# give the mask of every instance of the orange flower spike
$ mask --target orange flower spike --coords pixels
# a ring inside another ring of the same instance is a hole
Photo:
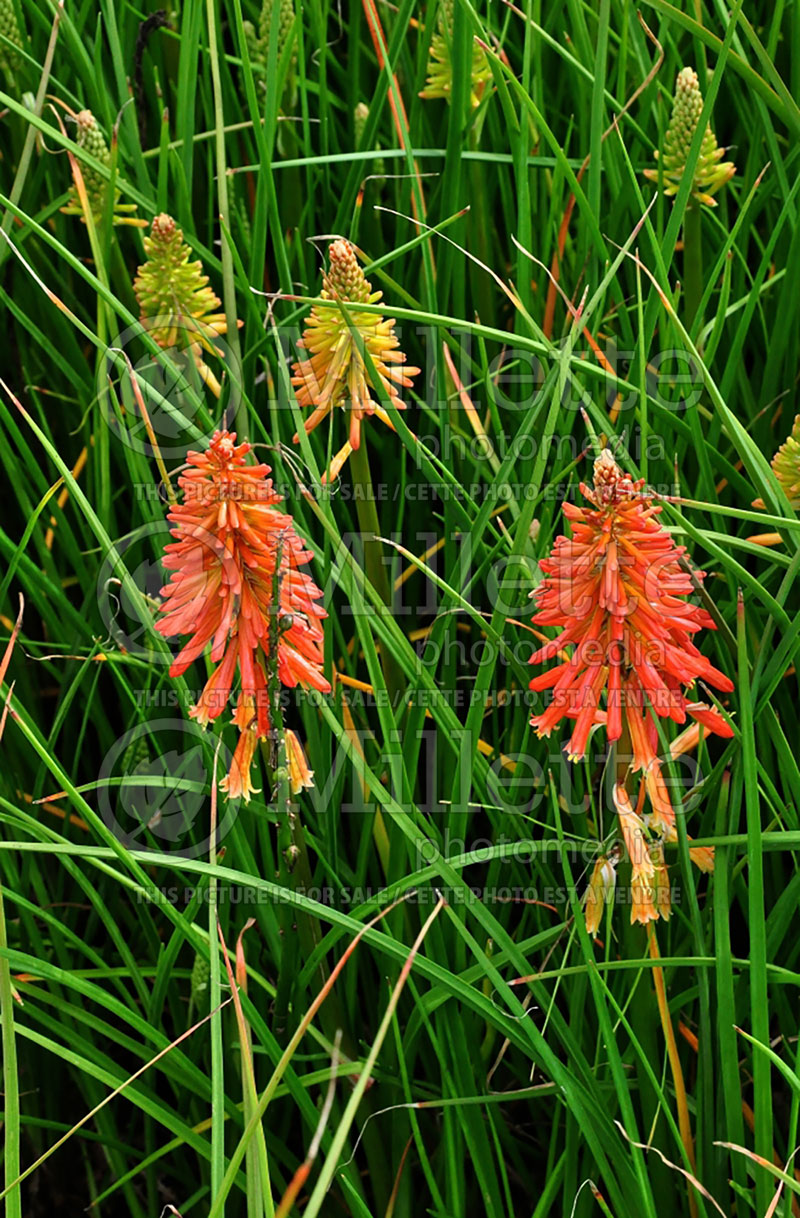
[[[297,534],[291,517],[278,509],[281,498],[274,490],[266,464],[247,465],[248,443],[236,444],[236,435],[223,431],[215,433],[206,452],[189,452],[186,469],[179,480],[184,500],[168,511],[175,541],[165,547],[164,567],[171,572],[169,583],[162,590],[162,616],[155,627],[164,637],[191,636],[172,663],[169,675],[179,676],[209,647],[214,669],[190,714],[204,726],[218,717],[231,698],[238,669],[240,690],[234,721],[242,732],[226,787],[230,795],[250,796],[249,770],[257,741],[271,730],[264,657],[269,648],[276,566],[279,554],[281,632],[277,644],[277,671],[281,684],[331,691],[323,672],[323,633],[320,621],[327,615],[317,602],[323,593],[300,567],[314,557]]]
[[[293,381],[299,406],[315,408],[304,424],[307,434],[312,431],[338,406],[350,411],[349,444],[352,449],[359,449],[361,424],[364,417],[375,414],[390,426],[388,415],[372,397],[373,384],[353,331],[357,331],[372,360],[383,390],[397,409],[404,409],[397,386],[409,388],[420,369],[407,365],[394,331],[394,320],[358,311],[358,304],[374,304],[382,299],[382,291],[373,292],[357,260],[354,248],[348,240],[338,239],[329,246],[329,269],[323,276],[322,299],[342,302],[348,307],[348,318],[336,304],[314,306],[300,346],[309,352],[309,358],[293,364]]]
[[[563,510],[572,527],[572,538],[558,537],[550,557],[539,562],[545,578],[533,594],[539,604],[534,623],[561,627],[559,635],[532,655],[531,664],[554,659],[569,643],[575,648],[570,658],[530,681],[532,691],[554,690],[550,705],[531,721],[540,736],[546,736],[566,717],[576,722],[567,749],[572,760],[584,756],[592,728],[605,724],[610,742],[623,735],[623,715],[634,745],[634,769],[642,769],[653,793],[658,793],[659,776],[647,770],[648,759],[654,757],[656,740],[648,711],[684,724],[688,713],[709,730],[726,737],[734,733],[717,710],[687,698],[685,690],[701,678],[723,691],[733,691],[733,683],[701,654],[691,639],[702,628],[715,628],[709,613],[686,600],[693,590],[691,575],[680,565],[685,552],[657,520],[662,508],[645,489],[621,470],[608,449],[594,462],[594,488],[580,487],[591,508],[565,504]]]
[[[593,728],[604,725],[609,743],[622,739],[630,750],[629,770],[642,776],[636,809],[622,781],[617,782],[612,795],[631,866],[631,921],[643,923],[670,916],[669,883],[660,842],[677,841],[675,817],[662,771],[656,716],[684,724],[690,715],[696,726],[725,737],[734,735],[728,721],[714,708],[686,696],[699,678],[729,693],[734,684],[702,655],[692,640],[697,631],[715,626],[707,611],[687,600],[693,589],[692,578],[683,564],[684,551],[657,520],[662,509],[643,485],[622,472],[607,449],[595,460],[593,488],[580,487],[591,507],[563,505],[573,535],[557,537],[551,556],[539,563],[545,577],[533,594],[539,604],[534,623],[559,627],[561,633],[534,653],[533,664],[559,658],[559,664],[531,680],[533,691],[553,690],[551,703],[531,721],[539,736],[546,736],[566,718],[575,722],[566,750],[571,761],[584,756]],[[690,847],[691,858],[703,871],[713,870],[713,849]],[[595,926],[595,916],[587,909],[587,924]],[[646,794],[650,811],[643,811]]]

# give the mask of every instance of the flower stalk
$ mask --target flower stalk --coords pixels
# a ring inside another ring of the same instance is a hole
[[[377,539],[380,535],[380,527],[370,468],[366,436],[362,436],[360,445],[351,456],[351,473],[358,520],[364,549],[365,572],[369,581],[388,610],[392,610],[392,590],[386,567],[383,561],[383,546]],[[381,644],[381,663],[387,689],[394,705],[405,684],[403,672],[393,655]]]
[[[698,312],[704,289],[702,234],[702,213],[700,204],[690,200],[684,216],[683,244],[684,292],[684,310],[687,329],[691,329]]]

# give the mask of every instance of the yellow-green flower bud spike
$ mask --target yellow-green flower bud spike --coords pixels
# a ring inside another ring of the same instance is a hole
[[[19,58],[8,44],[21,49],[23,44],[21,32],[17,18],[13,0],[0,0],[0,33],[8,42],[0,42],[0,69],[4,69],[10,74],[16,71],[20,64]]]
[[[451,99],[453,78],[452,49],[452,36],[454,16],[454,0],[440,0],[437,28],[431,40],[425,86],[418,96],[424,99],[444,99],[449,103]],[[478,105],[487,82],[491,76],[491,71],[483,49],[473,39],[472,50],[470,88],[470,103],[473,109]]]
[[[354,123],[355,145],[358,150],[365,151],[361,148],[367,122],[369,115],[369,107],[363,102],[359,102],[354,109]],[[383,177],[385,173],[385,160],[381,157],[377,157],[374,162],[374,166],[373,171],[375,175]]]
[[[684,67],[678,75],[672,114],[664,140],[661,169],[645,169],[645,176],[657,183],[661,177],[665,194],[672,195],[677,194],[686,171],[688,156],[703,106],[703,100],[696,72],[691,67]],[[722,162],[726,149],[719,146],[709,123],[706,128],[694,174],[691,193],[692,199],[710,207],[717,206],[713,197],[735,174],[736,168],[733,162]]]
[[[791,505],[796,509],[800,508],[800,413],[795,418],[792,431],[773,458],[772,463],[772,468],[777,479],[781,484]]]
[[[363,102],[359,102],[354,109],[354,127],[356,148],[361,146],[367,121],[369,114],[369,107]]]
[[[147,738],[142,735],[132,740],[123,753],[120,767],[122,774],[131,775],[141,766],[150,762],[150,751]]]
[[[263,62],[257,33],[252,21],[244,21],[243,26],[245,41],[252,71],[259,85],[264,74],[265,66]]]
[[[190,979],[190,986],[191,1008],[199,1012],[204,1011],[208,1006],[208,1000],[210,973],[210,966],[208,960],[200,954],[196,953]]]
[[[111,169],[112,159],[106,139],[93,113],[85,108],[75,116],[76,130],[75,143],[97,161]],[[102,220],[105,214],[109,180],[87,163],[81,161],[79,167],[93,219],[96,225]],[[144,227],[146,221],[136,219],[129,214],[137,209],[135,204],[123,204],[119,202],[120,193],[115,187],[113,207],[113,223]],[[67,205],[60,210],[66,214],[80,215],[85,220],[84,211],[75,182]]]
[[[227,332],[225,312],[218,312],[221,300],[208,285],[209,280],[199,259],[191,261],[191,250],[172,217],[163,213],[154,219],[150,235],[143,239],[147,261],[139,267],[133,286],[141,313],[141,320],[147,324],[148,332],[159,345],[165,348],[185,349],[199,343],[208,351],[216,352],[209,339]]]
[[[295,19],[295,11],[294,0],[278,0],[279,6],[278,49],[278,59],[282,56]],[[268,52],[273,9],[276,0],[264,0],[259,19],[258,35],[261,44]]]
[[[291,34],[295,18],[295,7],[294,0],[263,0],[259,18],[257,31],[251,22],[244,22],[245,39],[252,69],[260,89],[266,92],[266,74],[273,10],[277,2],[279,7],[277,42],[277,56],[279,64]],[[289,69],[289,78],[286,86],[290,88],[296,62],[296,50],[293,49]]]
[[[77,116],[77,135],[76,144],[102,164],[110,168],[111,156],[104,134],[91,111],[83,110]],[[108,184],[108,180],[87,164],[81,163],[81,171],[86,191],[94,214],[102,214]]]

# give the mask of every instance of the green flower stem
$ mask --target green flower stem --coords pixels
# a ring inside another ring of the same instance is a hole
[[[208,932],[210,972],[209,976],[210,1024],[211,1071],[211,1197],[215,1199],[220,1190],[225,1170],[225,1106],[224,1051],[221,1003],[221,966],[218,948],[218,880],[213,870],[217,864],[217,808],[215,797],[212,801],[209,854],[210,871],[209,876]],[[224,1203],[219,1214],[224,1218]],[[214,777],[216,783],[216,765]]]
[[[470,211],[468,217],[468,224],[471,231],[471,248],[484,266],[491,265],[490,235],[493,230],[486,197],[486,175],[479,161],[469,162],[468,170],[470,185]],[[495,293],[489,277],[483,269],[470,261],[470,280],[477,304],[477,312],[482,322],[489,325],[494,323],[496,316]],[[470,151],[478,151],[479,139],[479,129],[473,125],[470,135]]]
[[[281,600],[281,572],[283,553],[283,540],[281,535],[277,547],[270,618],[269,643],[266,654],[267,690],[269,708],[270,740],[261,742],[271,812],[277,825],[277,856],[279,884],[284,889],[294,892],[297,886],[295,866],[297,853],[294,844],[294,824],[283,718],[280,699],[281,685],[278,673],[278,660],[281,630],[280,610]],[[278,913],[282,944],[274,1013],[274,1032],[279,1043],[285,1043],[290,1023],[290,1008],[297,968],[298,938],[293,906],[281,901]]]
[[[313,885],[313,876],[297,805],[292,802],[284,730],[279,701],[274,701],[271,711],[277,740],[277,748],[270,742],[261,740],[261,749],[270,797],[270,810],[277,822],[277,855],[279,884],[290,892],[309,891]],[[274,1011],[274,1033],[279,1043],[284,1044],[296,1021],[289,1015],[293,990],[298,971],[298,956],[308,960],[322,939],[318,923],[306,913],[287,903],[280,903],[279,922],[282,940],[282,951]],[[338,1028],[345,1028],[345,1023],[338,994],[333,992],[319,1017],[325,1033],[332,1041]],[[328,978],[327,964],[322,959],[317,970],[320,989],[324,986]],[[357,1055],[357,1048],[348,1037],[343,1050],[354,1059]]]
[[[214,104],[218,201],[221,227],[230,226],[230,219],[224,121],[220,67],[221,58],[218,48],[217,13],[213,0],[207,0],[207,12],[209,43],[209,56],[211,68]],[[233,367],[240,367],[240,349],[236,310],[236,298],[235,275],[232,252],[223,234],[221,245],[221,254],[223,285],[223,298],[227,327],[227,342],[230,349]],[[231,421],[231,430],[236,431],[240,440],[248,433],[247,401],[241,394],[235,416]]]
[[[377,1195],[388,1203],[392,1183],[379,1130],[368,1119],[375,1114],[377,1106],[372,1096],[364,1095],[361,1107],[364,1134],[363,1147],[369,1174]],[[350,1021],[344,1010],[339,991],[334,986],[319,1011],[319,1022],[326,1037],[333,1043],[338,1031],[341,1035],[341,1050],[345,1057],[357,1062],[359,1055],[359,1044],[353,1033]],[[294,862],[291,872],[291,882],[295,888],[308,892],[314,884],[302,824],[294,809],[287,808]],[[293,936],[299,945],[303,961],[308,959],[322,940],[318,920],[301,910],[295,909],[296,929]],[[321,991],[328,982],[329,970],[323,957],[316,971],[316,983]],[[299,970],[293,967],[290,975],[294,978]],[[292,1032],[299,1019],[292,1019]]]
[[[270,787],[275,791],[274,809],[278,814],[278,883],[290,892],[309,891],[313,884],[313,877],[301,821],[291,800],[283,727],[281,722],[277,757],[273,757],[269,742],[261,741],[261,748]],[[279,1044],[285,1045],[297,1026],[297,1009],[290,1010],[300,959],[307,960],[319,945],[321,937],[318,921],[305,912],[287,903],[280,903],[279,910],[282,950],[274,1010],[273,1030]],[[363,1100],[364,1132],[363,1145],[371,1179],[378,1195],[386,1199],[390,1195],[391,1181],[379,1131],[367,1123],[376,1108],[368,1094]],[[330,1041],[341,1031],[343,1053],[353,1061],[358,1060],[359,1050],[338,992],[334,987],[319,1012],[319,1023]],[[320,991],[326,986],[329,974],[325,961],[321,959],[316,975]]]
[[[363,537],[365,569],[368,579],[388,610],[392,610],[392,594],[386,567],[383,562],[382,544],[377,539],[381,534],[371,476],[367,446],[367,429],[362,426],[360,447],[351,454],[350,462],[359,526]],[[405,686],[403,674],[394,657],[381,646],[381,661],[386,687],[395,710],[399,709],[397,700]]]
[[[274,810],[278,817],[277,855],[278,865],[278,882],[282,888],[295,892],[297,885],[297,875],[292,861],[293,847],[290,795],[284,748],[282,742],[277,767],[270,765],[270,746],[262,741],[262,752],[266,761],[267,779],[271,786],[276,778]],[[281,937],[281,956],[274,1011],[273,1031],[279,1044],[285,1043],[289,1027],[291,998],[297,971],[298,949],[298,938],[295,916],[299,919],[301,915],[289,903],[281,902],[278,912]]]
[[[6,1218],[21,1218],[21,1186],[11,1187],[20,1175],[20,1137],[19,1100],[16,1047],[13,1006],[13,995],[10,968],[7,957],[3,954],[0,958],[0,1017],[2,1024],[2,1039],[4,1110],[4,1171],[5,1189],[10,1189],[6,1197]],[[6,929],[2,895],[0,889],[0,949],[4,952],[7,947]]]
[[[392,607],[391,589],[382,553],[381,543],[373,539],[381,535],[370,470],[367,446],[367,429],[362,426],[360,447],[352,453],[350,461],[359,525],[363,536],[365,569],[368,580],[390,612]],[[402,713],[401,695],[405,685],[402,671],[394,656],[381,644],[380,657],[385,684],[395,715],[395,723],[399,723]],[[385,828],[388,840],[388,856],[385,863],[387,883],[398,878],[406,860],[403,835],[393,818],[388,818]],[[390,914],[390,923],[396,934],[404,911],[395,911],[394,919]],[[376,820],[381,817],[380,809],[376,809]]]
[[[687,330],[691,330],[703,293],[702,236],[702,208],[699,203],[690,202],[685,212],[684,227],[683,273],[684,277],[684,305]]]
[[[308,893],[313,887],[313,875],[302,824],[297,804],[286,803],[287,843],[286,859],[281,854],[281,866],[288,860],[290,865],[289,882],[293,890]],[[342,1031],[342,1051],[349,1057],[355,1060],[358,1056],[358,1047],[349,1030],[339,995],[334,988],[321,1009],[319,1019],[323,1030],[328,1039],[334,1041],[338,1029]],[[321,942],[322,936],[318,920],[302,910],[294,910],[295,927],[294,935],[298,943],[303,961],[307,960],[316,950]],[[316,983],[321,990],[329,980],[329,970],[324,956],[318,964],[316,972]],[[292,980],[297,976],[297,969],[292,969]]]

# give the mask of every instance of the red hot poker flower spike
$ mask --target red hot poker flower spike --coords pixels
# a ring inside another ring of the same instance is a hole
[[[611,742],[621,737],[623,716],[634,723],[633,740],[647,708],[678,723],[685,722],[687,712],[710,730],[729,737],[733,732],[718,711],[699,703],[687,701],[684,690],[701,678],[723,691],[732,691],[733,683],[701,654],[691,639],[702,627],[716,628],[707,611],[685,600],[693,591],[691,576],[680,564],[686,548],[675,546],[671,536],[657,519],[662,509],[642,487],[621,471],[608,449],[603,452],[594,465],[594,488],[580,487],[593,509],[564,504],[563,512],[572,525],[573,537],[559,536],[550,557],[539,564],[546,577],[534,593],[538,603],[535,624],[561,626],[561,633],[531,656],[531,663],[541,663],[557,656],[568,645],[575,645],[571,657],[530,682],[531,690],[554,689],[554,696],[547,710],[531,720],[540,735],[548,735],[565,716],[576,721],[567,752],[573,760],[584,755],[592,726],[604,722]],[[605,693],[606,710],[599,704]]]
[[[530,681],[532,691],[554,690],[550,705],[531,720],[539,736],[547,736],[566,718],[575,723],[566,749],[571,760],[583,757],[593,728],[604,724],[609,742],[624,740],[630,751],[630,770],[642,776],[641,806],[646,792],[652,810],[641,827],[660,831],[667,842],[675,839],[675,820],[658,756],[658,734],[653,714],[683,725],[689,715],[707,730],[728,738],[734,733],[718,710],[687,695],[699,678],[725,692],[733,691],[733,683],[701,654],[692,639],[702,628],[715,628],[707,611],[685,599],[693,592],[692,577],[682,562],[686,548],[677,546],[658,518],[662,510],[640,480],[635,482],[621,470],[608,449],[594,462],[594,488],[579,488],[592,507],[563,505],[573,536],[558,536],[550,557],[539,562],[545,577],[533,594],[539,606],[533,623],[559,627],[560,633],[530,658],[537,665],[558,657],[560,663]],[[643,846],[633,865],[646,879],[654,870]],[[633,908],[636,921],[659,916],[654,905],[640,902]],[[641,821],[622,787],[616,791],[632,825]],[[714,864],[708,851],[695,850],[694,861],[708,871]]]
[[[210,646],[214,669],[190,715],[204,726],[219,716],[231,697],[238,669],[240,692],[234,718],[242,733],[234,768],[226,781],[228,794],[250,796],[249,771],[257,739],[266,736],[271,729],[266,675],[277,561],[280,587],[278,612],[281,624],[277,646],[277,673],[281,684],[329,692],[330,686],[322,672],[322,619],[327,615],[317,602],[323,593],[300,567],[313,557],[296,532],[291,517],[276,508],[282,499],[273,488],[266,464],[247,465],[248,443],[236,444],[236,435],[223,430],[214,434],[206,452],[189,452],[188,468],[179,480],[184,501],[168,511],[175,541],[166,547],[164,565],[172,573],[163,593],[162,617],[155,627],[163,636],[191,635],[170,668],[170,675],[179,676]]]
[[[374,414],[391,428],[389,416],[373,398],[375,392],[365,360],[353,332],[357,332],[372,361],[383,390],[398,410],[405,408],[400,398],[400,388],[409,386],[421,369],[407,365],[395,333],[395,320],[359,310],[359,304],[375,305],[382,297],[382,291],[373,291],[359,264],[354,247],[346,239],[337,239],[329,247],[329,269],[323,276],[322,299],[332,303],[313,307],[300,345],[310,356],[294,364],[292,381],[300,407],[315,407],[303,426],[309,434],[338,406],[349,411],[349,441],[333,461],[337,471],[352,451],[359,448],[363,418]],[[347,318],[337,302],[349,305]]]

